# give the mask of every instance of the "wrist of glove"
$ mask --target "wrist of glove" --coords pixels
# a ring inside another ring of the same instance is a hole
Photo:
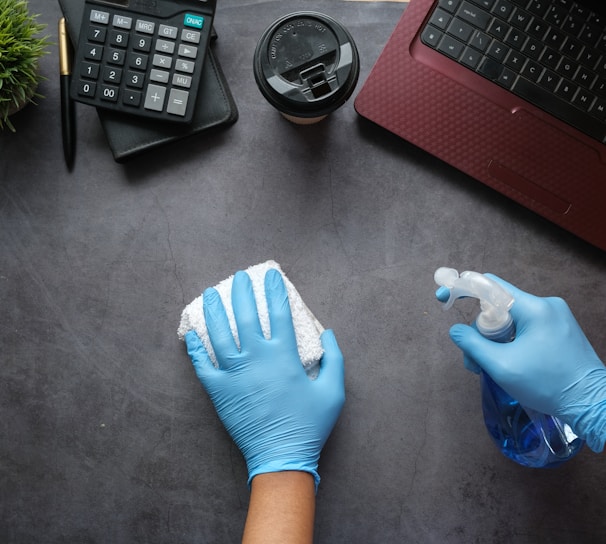
[[[197,375],[209,395],[222,422],[246,460],[250,482],[257,474],[290,470],[304,471],[313,474],[317,486],[320,480],[317,469],[320,453],[339,415],[344,402],[344,381],[343,358],[332,332],[326,330],[321,337],[324,352],[318,376],[313,382],[306,374],[299,357],[287,292],[279,271],[269,270],[264,281],[270,321],[271,338],[266,339],[262,333],[250,279],[245,272],[237,272],[232,285],[232,303],[240,344],[236,345],[220,296],[214,288],[206,290],[203,297],[205,318],[209,335],[218,363],[218,368],[214,367],[202,343],[194,331],[185,334],[186,345]]]
[[[585,440],[587,444],[593,451],[598,453],[603,451],[606,440],[606,369],[597,368],[573,386],[566,392],[567,404],[564,408],[560,408],[555,415],[559,417],[571,427],[578,436]]]
[[[593,349],[564,300],[554,297],[542,298],[526,293],[494,275],[486,275],[498,282],[514,296],[515,301],[510,311],[516,325],[516,336],[513,342],[502,344],[485,339],[474,327],[458,324],[453,326],[450,331],[451,340],[463,351],[466,367],[476,372],[483,369],[508,393],[523,405],[543,413],[556,416],[568,423],[576,434],[585,440],[593,451],[602,451],[606,437],[606,368]],[[442,301],[447,294],[440,288],[435,295]]]

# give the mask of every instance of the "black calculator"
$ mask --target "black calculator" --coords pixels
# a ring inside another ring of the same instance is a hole
[[[188,123],[192,121],[203,66],[212,29],[216,0],[86,0],[80,35],[73,66],[70,96],[74,100],[98,107],[159,120]]]

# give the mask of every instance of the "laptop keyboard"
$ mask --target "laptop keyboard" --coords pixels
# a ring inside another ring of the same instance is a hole
[[[544,110],[602,143],[606,143],[606,19],[571,0],[439,0],[421,34],[423,43],[512,92],[521,98]]]

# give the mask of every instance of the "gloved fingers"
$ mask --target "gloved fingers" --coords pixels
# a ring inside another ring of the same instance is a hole
[[[220,368],[227,368],[232,360],[238,356],[239,351],[231,329],[225,309],[220,296],[217,290],[213,288],[207,288],[203,295],[203,308],[207,330],[212,345]]]
[[[232,305],[239,336],[241,348],[244,349],[254,343],[259,337],[263,338],[263,334],[259,319],[257,307],[251,280],[247,273],[243,271],[238,271],[235,275],[232,284]]]
[[[441,286],[436,290],[435,295],[438,301],[445,303],[448,301],[450,295],[450,291],[447,287],[443,286]]]
[[[499,355],[494,353],[495,349],[503,348],[504,344],[495,343],[483,337],[477,330],[470,326],[459,324],[451,326],[450,333],[451,340],[463,351],[466,360],[464,365],[471,370],[476,367],[480,367],[493,377],[498,368],[499,362]]]
[[[289,300],[287,290],[281,274],[276,269],[269,269],[265,276],[265,291],[267,300],[271,334],[271,338],[278,338],[282,341],[296,345],[296,339]]]
[[[314,383],[321,385],[329,386],[338,389],[342,396],[341,404],[344,400],[344,358],[332,330],[325,330],[321,336],[321,340],[324,351],[320,364],[320,371],[318,376]]]
[[[184,338],[188,354],[190,357],[197,376],[203,383],[208,373],[215,370],[211,360],[202,342],[197,334],[193,329],[185,334]]]

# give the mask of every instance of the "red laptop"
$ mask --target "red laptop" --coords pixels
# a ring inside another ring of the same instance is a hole
[[[606,9],[600,0],[411,0],[355,101],[355,108],[360,115],[400,136],[596,246],[606,251]]]

